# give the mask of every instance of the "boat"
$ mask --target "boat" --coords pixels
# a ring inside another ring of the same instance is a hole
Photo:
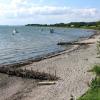
[[[13,36],[15,33],[19,33],[18,32],[15,28],[13,31]]]
[[[50,29],[50,33],[54,33],[54,29]]]

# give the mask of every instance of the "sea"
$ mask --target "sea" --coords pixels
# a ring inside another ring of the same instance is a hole
[[[27,59],[35,59],[36,57],[40,57],[47,54],[54,52],[62,51],[70,47],[66,46],[58,46],[57,43],[60,42],[66,42],[75,41],[83,37],[83,38],[91,36],[93,34],[93,30],[82,29],[68,28],[58,28],[54,27],[52,28],[54,32],[51,33],[50,31],[51,27],[42,27],[24,26],[0,26],[0,64],[12,64],[17,63],[23,61]],[[13,31],[16,30],[16,31],[14,34]]]

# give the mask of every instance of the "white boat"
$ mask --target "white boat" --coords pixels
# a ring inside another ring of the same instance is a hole
[[[18,32],[15,28],[13,31],[13,36],[15,33],[19,33]]]

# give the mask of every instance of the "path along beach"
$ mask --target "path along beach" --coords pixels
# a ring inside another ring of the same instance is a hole
[[[38,62],[34,62],[28,65],[26,65],[19,68],[25,69],[24,68],[31,70],[29,69],[39,70],[37,71],[43,72],[43,71],[47,73],[54,74],[55,69],[56,71],[56,75],[61,78],[57,81],[56,80],[56,84],[52,85],[42,85],[38,86],[36,80],[22,78],[13,76],[14,77],[9,77],[8,75],[4,74],[0,74],[0,100],[69,100],[71,95],[75,96],[77,98],[84,94],[89,88],[88,84],[89,84],[94,76],[92,73],[88,72],[88,70],[92,68],[94,64],[99,63],[100,63],[100,60],[97,56],[96,44],[100,37],[100,33],[98,30],[98,36],[97,34],[92,37],[88,39],[83,40],[82,42],[93,42],[93,44],[82,46],[75,45],[71,50],[62,52],[57,56],[42,60]]]

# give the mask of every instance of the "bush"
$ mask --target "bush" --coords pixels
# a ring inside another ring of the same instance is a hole
[[[96,88],[100,87],[100,77],[96,77],[96,78],[92,80],[91,84],[91,88]]]
[[[97,76],[100,76],[100,65],[95,65],[93,69],[91,70],[96,73]]]

